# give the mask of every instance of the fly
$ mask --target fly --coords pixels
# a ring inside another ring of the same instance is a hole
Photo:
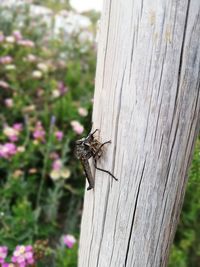
[[[90,186],[86,189],[89,190],[93,188],[94,188],[94,181],[90,167],[89,163],[89,159],[93,157],[94,165],[95,169],[96,169],[109,174],[112,178],[118,181],[118,180],[110,171],[102,169],[98,167],[97,166],[97,160],[101,157],[103,153],[103,149],[102,149],[105,144],[110,144],[111,142],[112,141],[107,141],[103,143],[99,142],[94,136],[94,135],[98,130],[97,128],[95,131],[91,133],[86,137],[76,141],[75,155],[80,161],[82,165],[87,179]]]

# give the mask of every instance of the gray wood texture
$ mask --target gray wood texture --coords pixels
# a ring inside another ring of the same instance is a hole
[[[83,217],[82,218],[79,257],[79,267],[165,267],[167,264],[170,246],[173,240],[181,209],[187,180],[187,174],[196,137],[199,130],[200,98],[200,0],[105,0],[101,21],[99,40],[93,118],[93,129],[97,128],[101,129],[100,136],[102,141],[112,140],[112,144],[108,145],[103,158],[98,166],[112,171],[119,181],[115,181],[107,174],[94,170],[95,182],[95,189],[85,193]]]

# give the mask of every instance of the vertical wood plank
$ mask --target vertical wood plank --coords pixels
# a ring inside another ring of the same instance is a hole
[[[79,257],[79,267],[163,267],[167,265],[170,244],[172,243],[182,205],[187,179],[187,173],[197,133],[199,129],[200,97],[200,0],[106,0],[103,10],[98,51],[93,118],[94,128],[100,128],[101,141],[112,140],[112,144],[108,146],[104,157],[100,163],[101,167],[111,170],[120,181],[116,182],[107,174],[94,170],[95,182],[95,189],[85,193],[84,207],[81,230]]]

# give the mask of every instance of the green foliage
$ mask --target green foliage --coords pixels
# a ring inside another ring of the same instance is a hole
[[[33,3],[38,5],[45,6],[54,10],[54,11],[58,11],[64,9],[71,9],[71,6],[69,0],[34,0]]]
[[[196,267],[200,266],[200,236],[199,232],[200,226],[200,184],[199,180],[200,174],[200,139],[198,139],[189,175],[189,180],[187,188],[186,193],[185,199],[178,228],[175,239],[171,254],[169,267]]]
[[[73,267],[77,266],[78,247],[76,243],[73,250],[66,250],[66,248],[60,247],[56,255],[56,265],[54,266],[59,267],[61,266],[66,267]]]

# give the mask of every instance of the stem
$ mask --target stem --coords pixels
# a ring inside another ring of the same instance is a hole
[[[42,171],[41,178],[38,191],[36,203],[36,209],[40,207],[39,206],[44,185],[45,178],[47,170],[48,161],[50,152],[51,150],[52,138],[52,134],[55,123],[56,122],[54,122],[50,124],[49,135],[47,144],[45,153],[44,158],[44,162]]]

